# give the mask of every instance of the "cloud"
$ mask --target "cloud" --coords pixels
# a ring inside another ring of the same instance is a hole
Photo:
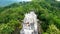
[[[59,1],[60,1],[60,0],[56,0]]]
[[[31,0],[16,0],[19,1],[33,1]]]

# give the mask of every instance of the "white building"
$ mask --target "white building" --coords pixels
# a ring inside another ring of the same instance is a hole
[[[23,25],[22,23],[23,26],[22,31],[21,29],[20,34],[38,34],[37,22],[37,17],[35,13],[34,12],[30,12],[30,13],[25,14],[25,17],[23,21]]]

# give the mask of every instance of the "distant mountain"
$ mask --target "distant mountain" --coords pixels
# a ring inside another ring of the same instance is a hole
[[[0,0],[0,6],[4,6],[9,5],[13,3],[25,1],[25,2],[30,1],[32,0]]]
[[[16,2],[16,0],[0,0],[0,6],[5,6],[10,4]]]

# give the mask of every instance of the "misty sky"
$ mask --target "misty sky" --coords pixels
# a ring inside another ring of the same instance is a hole
[[[0,6],[3,6],[14,3],[14,2],[18,2],[27,1],[32,1],[30,0],[0,0]],[[60,0],[56,0],[59,1],[60,1]]]
[[[32,1],[30,0],[0,0],[0,6],[3,6],[14,3],[15,2],[27,1]]]
[[[56,0],[59,1],[60,1],[60,0]]]

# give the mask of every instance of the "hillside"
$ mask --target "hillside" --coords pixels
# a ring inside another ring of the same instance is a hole
[[[54,0],[47,0],[49,1],[45,0],[38,0],[40,1],[36,0],[34,0],[30,2],[22,2],[11,4],[10,6],[0,7],[0,34],[19,34],[19,30],[21,30],[22,26],[21,24],[23,19],[24,19],[24,14],[30,12],[30,10],[34,10],[38,17],[38,19],[43,23],[38,23],[41,24],[41,27],[43,31],[42,30],[42,34],[60,34],[60,2],[58,2]],[[15,32],[16,31],[18,32]]]

